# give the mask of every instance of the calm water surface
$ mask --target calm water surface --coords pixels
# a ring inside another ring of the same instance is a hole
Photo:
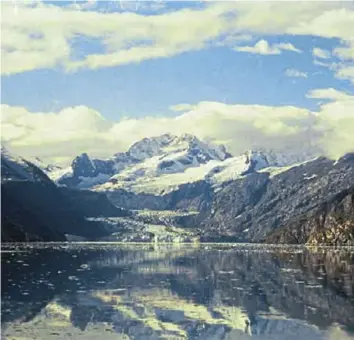
[[[223,339],[316,340],[324,339],[341,340],[354,339],[354,249],[306,248],[273,248],[261,246],[239,245],[230,246],[210,245],[173,247],[145,245],[136,246],[67,244],[7,246],[2,244],[2,295],[1,308],[2,338],[7,339],[159,339]]]

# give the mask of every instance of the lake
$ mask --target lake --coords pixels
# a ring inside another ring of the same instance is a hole
[[[354,339],[354,248],[336,248],[274,247],[244,244],[232,245],[202,244],[174,246],[145,244],[138,245],[65,243],[67,244],[44,244],[2,245],[2,292],[1,311],[2,335],[3,339],[103,339],[218,339],[313,340],[326,339],[339,340]]]

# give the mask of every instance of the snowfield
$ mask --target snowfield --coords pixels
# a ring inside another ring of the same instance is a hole
[[[302,162],[310,158],[306,155],[301,156],[286,154],[272,150],[250,150],[238,156],[232,157],[226,150],[224,146],[202,141],[193,135],[187,134],[176,136],[169,134],[165,134],[160,136],[142,139],[131,146],[127,152],[119,153],[106,160],[90,159],[86,154],[76,157],[71,166],[64,169],[52,168],[46,173],[58,184],[90,189],[101,192],[123,189],[130,192],[160,195],[176,190],[180,185],[205,180],[213,186],[215,191],[225,182],[237,179],[249,173],[256,171],[265,171],[268,167],[272,173],[284,171],[293,164]]]

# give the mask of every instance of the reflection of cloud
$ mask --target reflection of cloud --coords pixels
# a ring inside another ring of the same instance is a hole
[[[329,328],[328,335],[325,339],[328,340],[354,340],[354,335],[350,335],[337,324],[334,324]]]
[[[31,340],[44,339],[49,340],[63,338],[94,340],[104,337],[105,340],[117,340],[117,335],[110,324],[106,322],[90,322],[86,327],[84,332],[73,325],[70,319],[71,312],[71,308],[60,305],[53,301],[48,304],[35,318],[30,321],[21,323],[16,322],[7,324],[3,331],[4,337],[11,339],[22,339]],[[124,337],[122,338],[127,340],[130,338]]]
[[[148,256],[138,257],[138,265],[130,267],[123,264],[124,271],[104,270],[92,267],[90,271],[80,273],[80,280],[86,291],[66,291],[65,273],[58,282],[57,272],[53,271],[48,278],[55,286],[55,291],[62,294],[42,308],[30,308],[41,301],[31,300],[33,305],[25,303],[27,315],[6,324],[3,330],[4,337],[18,339],[53,339],[69,337],[75,339],[130,339],[145,340],[148,333],[152,338],[181,339],[200,338],[204,339],[291,340],[305,339],[318,340],[353,340],[353,336],[348,334],[337,324],[332,322],[337,321],[349,326],[353,324],[353,307],[349,297],[352,292],[349,285],[346,295],[342,293],[342,279],[352,281],[352,251],[329,250],[325,248],[313,247],[309,251],[296,247],[271,247],[239,245],[204,245],[201,251],[174,259],[171,263],[176,269],[173,275],[160,273],[146,277],[136,271],[140,264],[149,264]],[[87,247],[87,252],[93,251],[95,255],[108,256],[113,252],[134,257],[145,251],[149,252],[149,245],[124,247],[117,250],[117,245]],[[192,278],[178,274],[179,264],[186,264],[199,274]],[[38,290],[37,282],[27,282],[26,287],[31,295],[31,288]],[[165,258],[160,261],[158,257],[154,257],[157,261],[151,260],[152,267],[165,263]],[[306,288],[306,283],[317,281],[319,288]],[[334,285],[323,285],[323,276]],[[38,314],[29,320],[27,314],[33,315],[33,309]],[[104,278],[106,282],[102,285],[96,281]],[[70,245],[68,251],[78,248]],[[162,246],[166,251],[173,248]],[[35,259],[29,263],[37,263]],[[333,278],[341,278],[338,282]]]
[[[250,322],[246,313],[236,306],[228,306],[222,305],[209,308],[206,306],[183,299],[165,289],[152,289],[133,292],[126,296],[118,296],[110,293],[100,292],[95,292],[93,296],[105,303],[111,304],[116,310],[121,312],[127,318],[142,322],[146,327],[150,327],[155,330],[173,331],[176,336],[186,336],[185,327],[185,323],[196,323],[212,325],[222,325],[243,331],[246,329],[246,321]],[[145,313],[138,316],[135,306],[143,307]],[[163,319],[172,320],[169,322],[165,322],[158,318],[158,315],[164,315]],[[212,315],[216,312],[218,313],[218,318]]]

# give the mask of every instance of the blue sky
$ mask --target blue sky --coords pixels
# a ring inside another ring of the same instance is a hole
[[[138,64],[131,64],[94,70],[83,70],[73,73],[67,73],[60,70],[38,70],[2,77],[2,103],[24,106],[31,111],[57,111],[68,106],[87,105],[99,111],[106,117],[112,119],[119,119],[122,115],[127,116],[140,117],[146,115],[155,115],[172,114],[168,108],[179,103],[195,104],[201,101],[218,101],[230,104],[293,105],[315,109],[318,101],[306,98],[305,94],[313,88],[328,87],[351,91],[353,86],[347,81],[336,79],[330,70],[313,64],[312,50],[314,42],[312,37],[283,37],[275,36],[268,42],[290,42],[305,52],[300,54],[287,51],[279,55],[266,56],[232,51],[227,47],[211,48],[196,52],[187,52],[173,57],[144,61]],[[308,78],[292,78],[285,75],[285,69],[295,68],[308,73]],[[316,38],[315,44],[327,50],[336,45],[336,40]],[[82,52],[92,51],[93,47],[87,44]]]
[[[113,126],[123,119],[138,119],[139,125],[145,117],[173,118],[183,114],[170,108],[180,104],[198,105],[204,102],[226,104],[228,109],[246,108],[253,114],[259,105],[267,109],[292,106],[298,108],[300,117],[304,108],[308,112],[321,112],[325,104],[354,95],[353,39],[350,32],[354,25],[354,9],[351,3],[336,2],[282,3],[200,2],[151,2],[92,1],[88,2],[38,1],[28,6],[20,2],[3,4],[2,63],[2,92],[1,103],[6,110],[5,119],[7,130],[3,129],[3,139],[22,148],[37,146],[44,131],[36,130],[38,138],[28,137],[34,130],[31,122],[43,116],[43,122],[51,116],[56,117],[59,127],[63,119],[61,112],[74,107],[72,117],[78,117],[91,128],[97,114]],[[14,107],[18,107],[29,116],[21,119]],[[76,107],[85,107],[86,113],[74,111]],[[49,140],[51,147],[58,145]],[[19,125],[27,132],[20,132]],[[40,117],[39,112],[47,114]]]

